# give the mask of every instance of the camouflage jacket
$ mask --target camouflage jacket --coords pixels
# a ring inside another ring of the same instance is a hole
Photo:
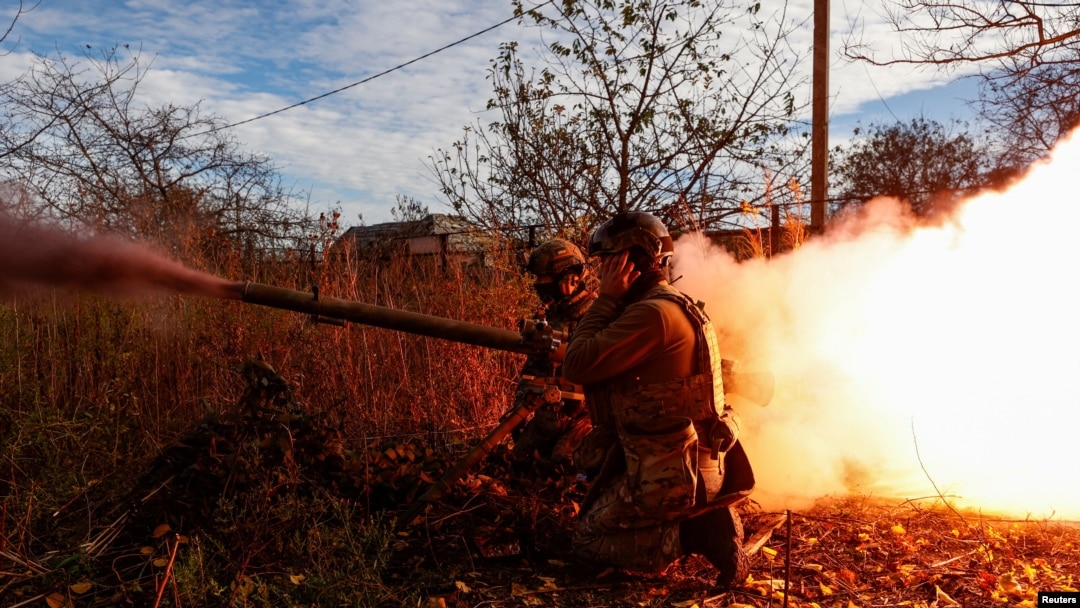
[[[724,403],[720,356],[711,324],[700,304],[663,282],[626,307],[606,296],[601,296],[578,325],[566,353],[564,377],[585,385],[587,406],[598,436],[614,438],[621,449],[631,496],[644,516],[674,519],[731,503],[749,494],[754,484],[752,469],[737,439],[738,423],[734,412]]]

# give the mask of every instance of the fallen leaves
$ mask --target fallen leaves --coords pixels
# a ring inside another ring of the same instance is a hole
[[[885,605],[924,608],[1031,606],[1037,590],[1075,591],[1080,579],[1080,531],[1039,523],[988,522],[976,516],[966,521],[947,509],[877,503],[858,497],[826,500],[806,512],[794,512],[789,523],[784,514],[760,512],[752,502],[742,505],[748,547],[755,546],[750,575],[734,592],[710,597],[717,573],[703,557],[687,558],[660,575],[645,576],[614,570],[586,569],[571,558],[571,534],[585,486],[565,470],[512,470],[501,445],[414,520],[417,525],[386,533],[387,576],[378,580],[415,605],[430,608],[465,608],[473,606],[582,606],[704,608],[775,608],[785,599],[792,608],[868,608]],[[191,534],[193,541],[179,551],[178,565],[197,547],[196,524],[208,521],[192,518],[219,501],[225,478],[231,490],[249,482],[253,472],[268,471],[292,474],[275,480],[270,498],[284,497],[283,489],[301,486],[356,509],[357,521],[383,510],[397,512],[442,475],[470,445],[436,452],[418,440],[377,442],[347,451],[331,431],[300,419],[262,424],[260,417],[253,432],[219,423],[206,438],[188,438],[185,450],[173,453],[172,466],[137,498],[178,474],[167,500],[145,502],[134,544],[119,548],[132,563],[128,572],[138,572],[149,590],[164,575],[169,551],[187,543],[181,531]],[[257,599],[274,582],[299,595],[317,592],[322,581],[310,564],[285,562],[294,551],[281,527],[257,568],[237,575],[221,592],[241,603]],[[69,578],[33,593],[34,601],[56,608],[85,603],[108,586],[80,579],[84,571],[73,571]],[[256,528],[228,520],[236,526],[238,542],[254,540],[238,533]],[[250,466],[225,468],[242,455],[254,458]],[[262,442],[258,452],[238,452],[255,438]],[[261,441],[274,433],[289,440]],[[183,505],[208,507],[177,511]]]
[[[939,606],[943,607],[950,606],[961,606],[961,604],[955,600],[942,590],[939,586],[935,585],[935,603]]]
[[[93,584],[88,581],[84,580],[68,586],[72,593],[79,595],[86,593],[93,588]]]
[[[1045,522],[1015,522],[1005,525],[976,518],[956,524],[960,517],[954,510],[896,506],[853,497],[823,502],[807,513],[792,513],[791,539],[782,529],[759,551],[764,559],[758,561],[743,589],[761,598],[758,607],[784,600],[785,581],[789,604],[797,608],[892,605],[920,608],[949,608],[957,606],[1035,605],[1037,590],[1070,590],[1080,577],[1080,555],[1077,551],[1059,553],[1058,565],[1048,554],[1048,549],[1064,548],[1080,534],[1075,529],[1054,526]],[[743,515],[747,531],[755,529],[757,522],[770,525],[770,514]]]

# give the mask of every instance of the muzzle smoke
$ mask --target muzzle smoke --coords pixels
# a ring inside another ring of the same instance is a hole
[[[239,299],[242,285],[188,268],[177,262],[164,257],[143,246],[109,237],[83,237],[57,227],[18,221],[0,211],[0,292],[22,285],[37,284],[97,292],[115,296],[132,296],[150,290],[163,290],[218,298]]]
[[[771,369],[777,376],[777,395],[767,408],[740,407],[746,441],[759,481],[755,498],[768,508],[795,508],[826,495],[854,492],[892,498],[919,499],[943,495],[960,506],[1019,516],[1080,519],[1080,484],[1075,480],[1080,441],[1080,321],[1074,245],[1080,212],[1073,194],[1080,157],[1080,137],[1074,136],[1005,193],[987,193],[966,201],[951,224],[921,227],[892,200],[872,201],[861,215],[831,229],[829,235],[773,260],[739,263],[693,234],[677,242],[674,275],[685,275],[677,286],[707,303],[727,357],[739,359],[747,366]]]

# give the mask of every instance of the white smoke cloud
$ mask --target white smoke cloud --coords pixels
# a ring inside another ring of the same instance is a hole
[[[919,227],[893,200],[876,200],[860,215],[830,229],[829,235],[771,260],[739,263],[695,234],[684,237],[676,244],[675,271],[681,289],[706,302],[727,358],[739,359],[745,368],[769,369],[777,378],[777,393],[769,407],[741,407],[747,445],[759,480],[755,498],[768,508],[797,508],[826,495],[861,493],[906,500],[945,495],[961,506],[1023,516],[1080,518],[1080,484],[1075,481],[1080,441],[1080,328],[1073,242],[1079,217],[1073,197],[1075,168],[1080,160],[1080,139],[1071,138],[1007,192],[983,194],[967,202],[951,224]]]

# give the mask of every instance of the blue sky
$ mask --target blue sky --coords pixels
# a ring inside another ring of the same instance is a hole
[[[192,0],[42,0],[19,19],[0,59],[0,80],[9,81],[29,67],[33,54],[81,58],[88,44],[95,49],[127,44],[153,66],[139,89],[149,104],[201,104],[202,111],[233,123],[268,113],[370,77],[473,34],[511,17],[509,0],[322,0]],[[449,146],[466,126],[481,121],[490,90],[484,73],[501,42],[515,40],[524,48],[540,47],[536,31],[510,23],[417,63],[329,97],[234,128],[235,135],[248,149],[268,155],[295,189],[306,191],[316,212],[340,201],[345,225],[388,221],[397,194],[415,197],[434,211],[445,211],[426,160],[436,148]],[[968,85],[943,88],[945,77],[904,67],[872,68],[834,59],[830,79],[832,144],[842,141],[855,125],[907,120],[920,114],[943,121],[967,116],[957,97],[974,93]],[[863,2],[832,3],[833,57],[850,22],[858,22],[869,38],[889,45],[891,33]],[[793,0],[788,3],[789,17],[809,19],[792,41],[797,48],[810,49],[812,0]],[[10,19],[16,3],[7,0],[0,13]]]

